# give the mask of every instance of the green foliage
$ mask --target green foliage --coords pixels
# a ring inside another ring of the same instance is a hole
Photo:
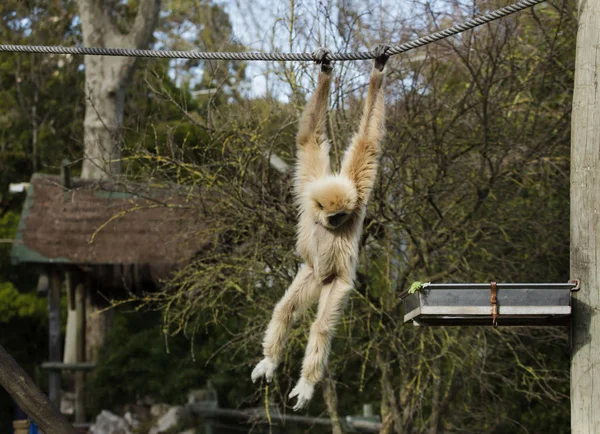
[[[427,286],[428,285],[421,282],[417,281],[412,283],[408,291],[408,294],[412,294],[416,292],[421,290],[422,288]]]
[[[24,195],[8,195],[8,183],[28,182],[35,171],[56,172],[62,157],[76,159],[81,153],[75,140],[82,125],[84,103],[82,85],[83,73],[79,68],[82,59],[69,56],[53,56],[1,53],[0,58],[0,239],[12,240],[15,234]],[[44,378],[38,367],[47,357],[46,299],[35,292],[36,274],[29,268],[13,268],[10,263],[11,243],[1,242],[0,250],[0,343],[44,389]],[[22,44],[73,45],[78,39],[78,25],[74,17],[75,3],[69,0],[53,0],[32,3],[15,0],[7,0],[0,3],[0,34],[5,44]],[[13,406],[12,399],[0,389],[0,432],[10,432]]]
[[[407,432],[507,432],[532,419],[527,409],[517,410],[515,400],[540,409],[549,401],[561,409],[552,431],[566,430],[567,347],[564,330],[503,329],[499,332],[482,328],[419,328],[401,327],[402,310],[396,295],[415,281],[565,281],[568,273],[568,157],[575,20],[561,3],[512,20],[499,21],[466,37],[444,42],[447,55],[431,55],[426,61],[393,65],[388,82],[388,122],[380,173],[369,210],[357,285],[335,342],[331,368],[339,382],[339,411],[344,414],[358,413],[362,401],[379,403],[384,417],[396,411]],[[289,192],[289,177],[279,175],[266,161],[271,151],[292,163],[296,112],[271,101],[241,101],[211,110],[204,137],[192,152],[181,134],[166,147],[145,148],[131,154],[141,172],[187,186],[186,196],[198,212],[198,228],[209,224],[210,240],[193,262],[178,272],[163,291],[140,300],[162,311],[168,332],[200,336],[206,328],[227,330],[231,337],[228,354],[257,360],[262,334],[274,306],[293,278],[299,261],[293,255],[295,211]],[[297,375],[312,315],[303,315],[291,333],[284,362],[268,399],[285,403],[286,390]],[[328,123],[334,151],[349,139],[360,106],[342,81]],[[206,120],[200,105],[186,112]],[[323,403],[315,400],[312,410],[323,409]]]
[[[240,398],[249,390],[239,386],[232,372],[236,372],[229,364],[226,369],[221,369],[217,366],[205,364],[215,346],[223,344],[223,336],[213,335],[197,343],[194,353],[190,352],[190,342],[183,336],[166,337],[162,332],[160,318],[155,313],[117,313],[106,344],[102,349],[97,366],[89,380],[88,388],[92,405],[92,413],[108,408],[118,411],[124,405],[149,397],[155,401],[179,404],[184,402],[190,389],[205,387],[209,378],[221,391],[223,403]],[[228,395],[230,390],[234,395]]]
[[[40,322],[46,320],[47,316],[47,303],[45,299],[40,297],[34,293],[20,293],[11,283],[5,282],[0,282],[0,323],[8,324],[13,319],[17,317],[25,318],[31,321]]]
[[[575,24],[568,3],[553,2],[435,46],[425,61],[391,63],[388,91],[388,127],[379,177],[369,210],[356,288],[334,343],[331,371],[337,379],[340,414],[359,413],[364,402],[373,402],[387,418],[393,400],[405,423],[404,432],[415,434],[426,432],[568,432],[568,350],[564,330],[485,330],[481,328],[417,329],[402,326],[397,294],[417,279],[425,281],[565,281],[568,276],[568,167]],[[262,405],[264,398],[249,381],[250,363],[260,356],[261,336],[275,304],[294,276],[298,261],[293,252],[295,215],[288,176],[279,174],[267,161],[273,153],[292,164],[298,107],[269,99],[244,99],[236,89],[245,79],[244,63],[154,60],[141,62],[128,91],[123,140],[126,173],[135,179],[181,184],[186,206],[195,207],[197,228],[207,234],[207,245],[167,283],[163,291],[139,297],[161,314],[119,313],[87,390],[91,391],[94,410],[119,407],[149,395],[158,401],[181,402],[190,388],[203,387],[209,378],[218,387],[222,406]],[[81,59],[18,54],[0,55],[0,239],[13,237],[21,204],[5,195],[8,182],[27,181],[34,170],[55,171],[64,155],[79,158],[83,105]],[[19,276],[15,285],[9,284],[8,245],[0,245],[0,325],[12,333],[1,333],[0,340],[32,374],[47,351],[43,299],[22,289],[32,286]],[[238,50],[231,23],[223,7],[208,1],[167,1],[157,43],[176,49]],[[10,0],[0,3],[1,30],[14,43],[72,44],[80,38],[73,1],[52,0],[30,9],[26,3]],[[358,70],[340,68],[328,125],[335,157],[340,155],[359,113]],[[307,313],[291,333],[286,358],[267,397],[273,404],[285,403],[291,381],[296,379],[313,311]],[[306,100],[296,74],[304,64],[282,69],[296,102]],[[114,19],[120,28],[128,28],[136,2],[119,2]],[[359,22],[351,41],[368,41],[368,27]],[[310,412],[324,410],[323,397],[316,396]],[[406,33],[426,33],[421,24]]]
[[[0,240],[11,240],[14,238],[18,224],[19,218],[18,212],[14,210],[8,210],[3,214],[0,213]],[[0,282],[8,276],[10,265],[10,252],[12,244],[7,242],[2,244],[0,241]]]
[[[0,139],[0,199],[5,197],[8,182],[28,181],[33,172],[51,168],[57,168],[61,159],[67,157],[74,159],[81,154],[73,139],[81,129],[84,103],[82,88],[83,73],[79,70],[80,59],[69,56],[49,56],[26,54],[4,54],[0,58]],[[27,44],[72,45],[78,40],[78,29],[73,19],[74,3],[68,0],[54,0],[29,7],[27,3],[9,0],[3,3],[0,24],[0,32],[11,38],[4,43]]]

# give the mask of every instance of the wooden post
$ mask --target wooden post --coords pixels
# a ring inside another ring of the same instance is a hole
[[[79,363],[85,362],[85,355],[86,351],[85,344],[85,337],[86,327],[85,320],[86,300],[85,287],[82,283],[78,283],[75,289],[75,304],[77,320],[76,319],[77,361]],[[75,372],[75,390],[76,394],[75,411],[75,423],[85,423],[85,392],[84,388],[85,382],[85,373],[82,369]]]
[[[54,268],[51,272],[51,280],[48,295],[48,310],[49,332],[49,362],[60,362],[61,360],[60,312],[61,288],[61,273]],[[51,401],[56,407],[60,409],[60,404],[61,372],[56,370],[52,370],[48,372],[49,386],[49,397]]]
[[[39,389],[28,375],[4,349],[1,345],[0,348],[0,384],[12,397],[19,406],[39,427],[46,434],[75,434],[75,431],[65,418],[49,399]]]
[[[577,38],[572,120],[571,165],[571,278],[581,280],[581,290],[574,293],[571,368],[571,425],[573,434],[583,434],[600,433],[600,91],[598,84],[600,73],[600,0],[578,0],[579,17]]]

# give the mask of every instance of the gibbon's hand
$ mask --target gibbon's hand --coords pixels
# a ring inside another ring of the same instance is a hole
[[[373,51],[376,55],[374,66],[378,71],[383,71],[388,59],[389,59],[390,55],[386,54],[390,46],[385,44],[380,44],[375,47]]]
[[[296,385],[289,395],[289,400],[297,396],[297,401],[293,409],[294,411],[298,411],[306,407],[312,398],[314,391],[314,384],[309,383],[308,381],[303,378],[301,378]]]
[[[329,49],[322,47],[313,53],[313,57],[316,64],[321,65],[321,72],[330,72],[333,68],[333,64],[332,66],[331,59],[327,57],[331,53]]]
[[[273,375],[277,367],[277,365],[273,360],[268,357],[266,357],[258,363],[251,374],[251,378],[253,383],[257,381],[260,378],[264,376],[267,382],[270,383],[273,377]]]

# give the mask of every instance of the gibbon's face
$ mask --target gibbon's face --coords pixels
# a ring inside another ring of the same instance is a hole
[[[351,216],[356,211],[357,197],[357,193],[353,183],[347,178],[340,176],[331,176],[314,182],[308,187],[308,207],[314,217],[315,222],[330,229],[336,229],[342,226]]]

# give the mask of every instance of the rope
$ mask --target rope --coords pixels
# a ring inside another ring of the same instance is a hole
[[[313,53],[270,53],[248,52],[212,52],[190,51],[160,50],[149,50],[118,48],[71,47],[53,46],[15,45],[0,45],[0,52],[14,52],[52,54],[90,55],[99,56],[116,56],[162,58],[172,58],[218,60],[280,61],[314,61]],[[522,0],[513,4],[472,19],[449,28],[388,49],[386,54],[395,55],[438,41],[474,28],[541,3],[546,0]],[[331,53],[327,56],[332,60],[340,61],[373,59],[377,57],[373,51],[365,52],[347,52]]]

